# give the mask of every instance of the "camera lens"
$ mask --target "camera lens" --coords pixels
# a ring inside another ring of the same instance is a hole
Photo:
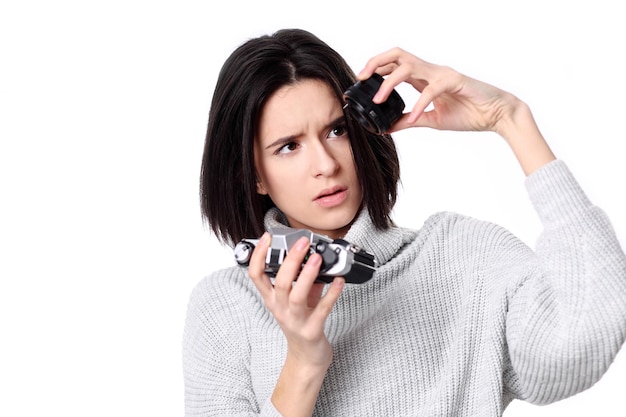
[[[377,104],[373,103],[372,99],[378,90],[384,80],[381,75],[374,73],[371,77],[366,80],[357,82],[344,92],[344,98],[346,101],[346,107],[351,116],[358,120],[366,129],[375,134],[381,135],[388,131],[391,126],[402,114],[405,104],[395,89],[384,103]]]

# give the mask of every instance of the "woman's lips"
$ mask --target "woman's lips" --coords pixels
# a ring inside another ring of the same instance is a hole
[[[318,197],[314,201],[320,206],[326,208],[334,207],[339,205],[344,202],[347,198],[348,194],[348,190],[344,188],[340,187],[334,187],[334,188],[327,190],[322,191]]]

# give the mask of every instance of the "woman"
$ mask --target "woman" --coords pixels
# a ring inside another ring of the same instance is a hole
[[[622,345],[626,331],[626,260],[606,215],[589,201],[562,160],[557,160],[536,126],[529,108],[515,96],[441,66],[430,64],[399,48],[374,56],[356,78],[346,63],[334,50],[310,33],[300,30],[286,30],[249,40],[234,51],[222,68],[213,98],[201,173],[202,213],[218,237],[226,243],[261,236],[247,270],[236,266],[213,273],[199,284],[191,296],[184,336],[184,366],[187,415],[342,416],[499,416],[514,398],[541,404],[565,398],[592,386],[604,373]],[[389,217],[397,196],[399,164],[392,136],[372,134],[344,112],[343,92],[358,79],[368,79],[375,72],[386,77],[373,101],[384,102],[396,85],[406,81],[422,93],[415,106],[392,126],[389,132],[414,127],[497,132],[509,144],[526,176],[527,189],[544,227],[535,252],[500,226],[451,213],[436,213],[418,229],[397,227]],[[319,255],[308,256],[308,240],[298,241],[273,279],[265,273],[265,257],[271,238],[264,230],[282,224],[353,242],[374,255],[380,265],[371,280],[361,285],[346,284],[340,276],[328,285],[316,282],[321,262]]]

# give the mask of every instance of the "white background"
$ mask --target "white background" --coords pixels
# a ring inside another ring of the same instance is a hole
[[[566,161],[593,200],[609,213],[622,243],[626,247],[626,205],[623,194],[626,167],[624,162],[625,32],[623,6],[608,0],[559,2],[537,1],[478,1],[379,2],[232,2],[142,1],[4,1],[0,11],[0,416],[170,416],[183,414],[183,385],[181,369],[181,342],[187,299],[194,285],[213,269],[233,263],[230,249],[221,248],[201,222],[197,193],[199,168],[210,99],[219,68],[232,49],[248,38],[284,27],[300,27],[313,31],[339,51],[358,72],[369,57],[393,46],[401,46],[430,61],[447,65],[511,91],[530,104],[542,131],[558,156]],[[428,215],[439,210],[453,210],[500,223],[532,245],[540,229],[524,192],[523,175],[506,145],[488,133],[445,133],[424,129],[396,134],[403,170],[403,191],[395,216],[401,225],[419,227]],[[565,401],[542,408],[514,402],[504,414],[510,416],[625,416],[626,356],[623,352],[596,387]],[[415,102],[411,93],[401,90],[409,106]]]

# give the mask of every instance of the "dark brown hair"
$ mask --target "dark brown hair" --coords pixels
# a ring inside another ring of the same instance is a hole
[[[264,215],[274,204],[268,196],[257,194],[253,147],[259,117],[264,104],[278,89],[305,79],[321,80],[329,85],[339,101],[343,104],[343,92],[355,82],[355,75],[345,61],[337,52],[311,33],[300,29],[284,29],[272,34],[250,39],[237,48],[226,60],[219,74],[210,109],[200,177],[200,194],[202,215],[218,238],[224,243],[233,244],[244,238],[259,237],[264,231]],[[396,201],[399,176],[399,162],[394,142],[389,135],[380,136],[368,132],[346,113],[347,125],[358,178],[363,192],[363,203],[376,227],[383,229],[390,226],[390,213]]]

